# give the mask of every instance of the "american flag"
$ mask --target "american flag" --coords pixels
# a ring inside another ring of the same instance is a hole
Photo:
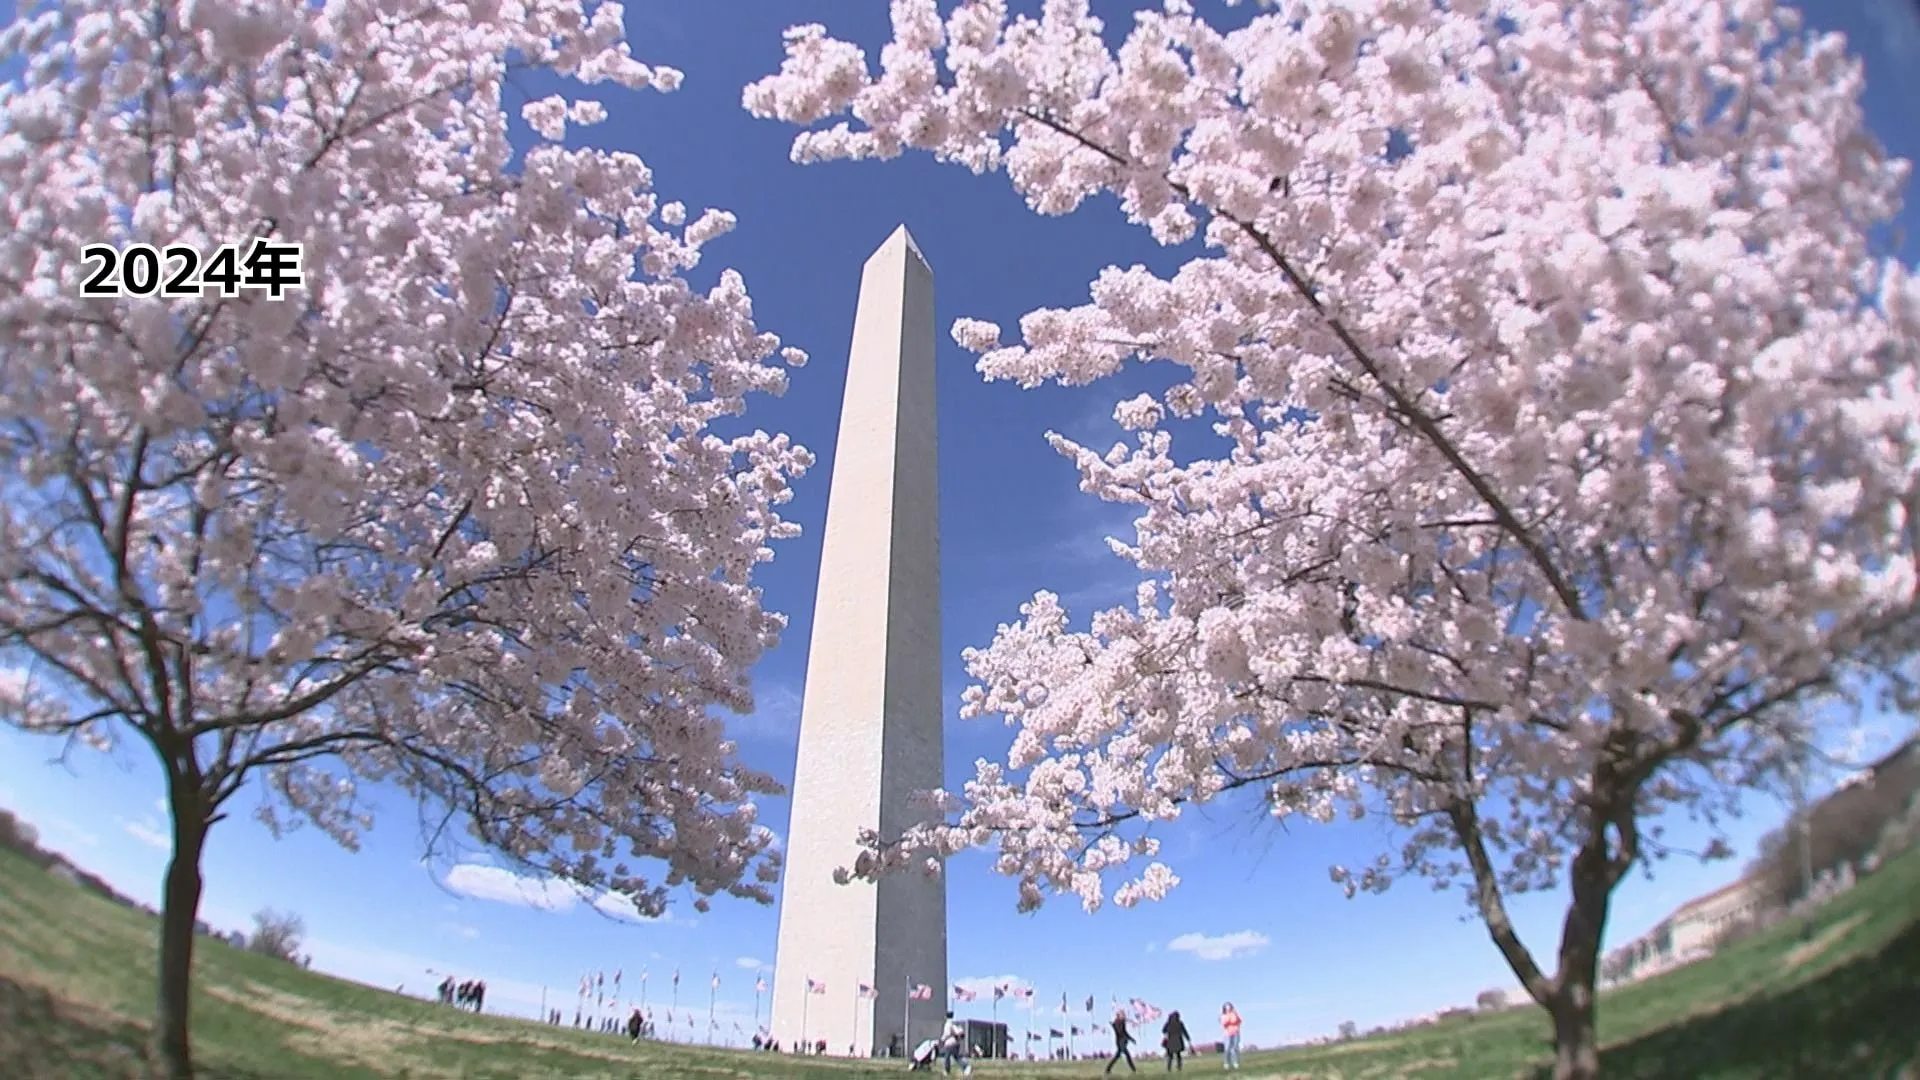
[[[1031,987],[1024,987],[1015,991],[1015,994],[1030,1003],[1035,995],[1035,990]]]
[[[1071,1034],[1077,1036],[1083,1033],[1081,1027],[1077,1026],[1071,1026],[1069,1030]]]
[[[807,993],[820,995],[824,995],[827,991],[826,984],[821,981],[817,981],[811,978],[807,978],[806,983],[806,987]]]
[[[864,983],[858,984],[858,994],[860,998],[871,1000],[877,998],[877,992],[873,986]]]
[[[976,999],[977,995],[975,991],[968,989],[957,984],[953,986],[953,997],[959,1001],[971,1001]]]
[[[1069,1013],[1070,1009],[1067,993],[1063,991],[1059,1011],[1063,1014]]]
[[[754,989],[758,993],[765,993],[767,986],[764,977],[756,978]]]
[[[993,997],[995,1001],[1000,1000],[1006,996],[1007,992],[1007,987],[1003,984],[997,985],[993,988]]]
[[[673,975],[672,980],[676,988],[680,980],[680,971],[676,968]]]
[[[719,988],[720,982],[717,972],[712,975],[711,983],[711,987],[716,990]]]
[[[1090,994],[1086,999],[1085,1008],[1085,1012],[1092,1013],[1095,1007],[1095,1000],[1094,996]]]
[[[912,1000],[932,1000],[933,991],[930,985],[922,984],[918,984],[911,988],[908,997]]]

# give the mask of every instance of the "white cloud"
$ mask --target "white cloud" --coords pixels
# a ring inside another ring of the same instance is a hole
[[[169,834],[150,820],[138,821],[119,819],[121,826],[126,833],[141,843],[160,851],[171,851],[172,841]]]
[[[768,966],[765,962],[755,957],[741,956],[735,961],[738,967],[755,972],[767,970]]]
[[[516,873],[501,867],[464,861],[452,866],[443,879],[446,887],[465,897],[526,907],[557,913],[568,913],[583,903],[606,916],[624,921],[650,924],[672,922],[691,926],[695,920],[672,918],[670,913],[655,917],[642,915],[628,897],[608,892],[590,894],[557,877]]]
[[[570,911],[580,899],[579,891],[565,882],[552,878],[517,874],[501,868],[462,861],[445,874],[444,883],[449,889],[467,897],[551,911]]]
[[[978,995],[978,1000],[982,1002],[991,1002],[994,988],[998,986],[1006,987],[1010,1000],[1015,990],[1033,988],[1030,981],[1015,975],[973,976],[954,980],[954,985],[972,991]]]
[[[1167,944],[1168,951],[1192,953],[1197,959],[1213,961],[1233,959],[1250,955],[1264,949],[1271,941],[1266,935],[1252,930],[1243,930],[1214,936],[1197,933],[1189,933],[1178,936]]]
[[[645,923],[685,922],[690,924],[693,920],[678,920],[673,918],[670,911],[658,916],[650,916],[642,915],[633,904],[630,898],[609,892],[603,892],[594,899],[592,906],[603,914],[625,921]]]

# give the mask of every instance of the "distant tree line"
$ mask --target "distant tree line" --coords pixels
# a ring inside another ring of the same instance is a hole
[[[61,854],[44,849],[39,844],[39,832],[33,825],[5,808],[0,808],[0,847],[17,853],[44,870],[57,873],[85,889],[118,904],[152,912],[114,889],[103,879],[73,864]]]
[[[74,864],[65,855],[42,848],[38,828],[6,808],[0,808],[0,849],[15,852],[35,865],[111,902],[157,917],[154,909],[119,892],[97,875]],[[196,919],[195,930],[200,936],[219,939],[234,947],[304,966],[310,965],[311,958],[299,952],[305,933],[303,920],[296,914],[279,912],[267,907],[254,915],[255,928],[252,936],[238,931],[221,933],[203,920]]]

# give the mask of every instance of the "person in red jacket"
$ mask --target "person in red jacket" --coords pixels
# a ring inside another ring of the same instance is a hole
[[[1220,1021],[1225,1037],[1224,1050],[1225,1068],[1231,1070],[1240,1068],[1240,1049],[1242,1018],[1230,1001],[1222,1006]]]

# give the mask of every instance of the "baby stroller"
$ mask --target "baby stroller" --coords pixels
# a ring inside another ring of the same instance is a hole
[[[928,1039],[917,1045],[912,1054],[910,1065],[910,1071],[931,1071],[938,1047],[938,1040]]]

